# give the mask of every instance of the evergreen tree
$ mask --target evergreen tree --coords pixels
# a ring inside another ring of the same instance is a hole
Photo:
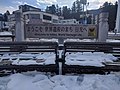
[[[61,7],[58,6],[58,3],[56,6],[56,15],[61,16]]]
[[[10,12],[7,10],[4,14],[4,21],[8,21],[8,15],[10,15]]]
[[[73,2],[72,11],[72,13],[76,13],[76,4],[77,3]]]
[[[71,18],[71,14],[70,16],[71,12],[70,14],[71,10],[70,8],[67,8],[67,6],[63,6],[62,12],[62,16],[66,19],[70,19]]]
[[[46,11],[48,13],[52,14],[56,14],[56,8],[54,4],[53,5],[48,7],[47,5],[45,12]]]
[[[78,0],[76,0],[76,7],[77,13],[80,13],[82,10],[82,3]]]
[[[45,10],[47,13],[50,13],[48,5]]]
[[[62,11],[60,6],[59,8],[58,12],[59,11],[58,15],[61,16],[62,15]]]
[[[59,11],[59,7],[57,3],[56,8],[56,13],[58,16]]]

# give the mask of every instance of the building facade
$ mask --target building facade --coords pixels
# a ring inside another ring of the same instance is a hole
[[[16,17],[17,19],[16,14],[18,12],[20,12],[22,14],[22,18],[23,18],[25,24],[41,24],[45,23],[50,24],[79,24],[78,20],[77,22],[76,19],[65,19],[64,21],[64,17],[51,14],[41,11],[41,9],[37,8],[27,5],[20,5],[19,8],[20,9],[15,11],[10,15],[8,16],[9,28],[9,30],[14,30],[15,29]]]
[[[4,15],[0,14],[0,30],[1,32],[3,27],[4,29],[4,23],[3,16]]]
[[[79,22],[75,19],[62,19],[64,20],[59,20],[59,22],[57,23],[62,24],[79,24]]]

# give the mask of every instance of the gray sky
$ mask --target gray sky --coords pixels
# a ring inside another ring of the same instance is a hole
[[[65,5],[69,7],[71,7],[73,2],[76,0],[0,0],[0,13],[3,13],[7,11],[5,10],[9,10],[11,12],[15,10],[17,10],[19,5],[26,4],[40,8],[43,10],[45,9],[47,5],[56,4],[58,4],[60,6],[65,6]],[[89,3],[88,9],[97,9],[102,5],[104,5],[102,4],[106,1],[114,3],[119,0],[87,0]]]

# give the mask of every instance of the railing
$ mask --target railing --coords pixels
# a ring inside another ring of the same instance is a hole
[[[120,61],[120,43],[116,42],[65,42],[64,45],[60,46],[59,47],[57,42],[0,42],[0,54],[1,56],[7,53],[7,54],[11,54],[18,53],[16,54],[25,53],[31,53],[50,52],[54,52],[55,54],[55,64],[49,65],[10,65],[12,64],[6,65],[0,65],[0,71],[5,70],[9,70],[14,71],[14,70],[18,72],[27,71],[31,71],[35,70],[43,72],[56,72],[58,75],[59,69],[59,62],[62,62],[62,70],[63,74],[68,73],[99,73],[101,74],[106,72],[115,71],[120,71],[120,65],[107,65],[107,64],[103,67],[88,66],[72,65],[67,65],[65,64],[66,60],[66,53],[69,52],[101,52],[113,54],[114,56],[118,57],[118,61]],[[59,55],[59,50],[60,50],[64,51],[60,55],[62,55],[60,59]]]
[[[15,35],[0,35],[0,38],[5,38],[3,39],[10,38],[11,38],[12,41],[16,40],[15,39]]]
[[[56,56],[57,54],[58,43],[56,42],[0,42],[0,53],[8,52],[6,53],[15,52],[20,52],[18,53],[27,52],[55,52]]]
[[[41,53],[48,52],[53,52],[55,55],[55,64],[45,65],[10,65],[12,64],[6,65],[0,65],[0,70],[10,70],[14,71],[14,70],[18,72],[19,70],[19,72],[23,71],[27,71],[36,70],[44,72],[56,72],[58,67],[58,63],[57,63],[59,55],[58,57],[58,43],[56,42],[0,42],[0,54],[1,56],[7,53],[7,54],[11,55],[12,54],[29,53],[38,53],[43,52]]]
[[[99,52],[110,53],[118,57],[119,59],[120,55],[120,43],[118,42],[65,42],[64,45],[64,55],[65,57],[65,53],[68,52]]]
[[[72,41],[74,42],[68,41],[70,42],[66,42],[64,43],[63,52],[62,58],[63,66],[63,73],[101,73],[101,74],[105,72],[114,71],[120,71],[120,65],[118,66],[116,66],[108,65],[104,63],[106,65],[103,67],[87,66],[75,65],[67,65],[65,64],[66,60],[66,53],[68,52],[72,53],[70,52],[103,52],[109,54],[111,54],[118,58],[118,61],[120,61],[120,43],[118,42],[76,42]]]

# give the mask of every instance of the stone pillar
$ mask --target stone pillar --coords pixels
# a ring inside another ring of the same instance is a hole
[[[118,0],[118,6],[117,13],[116,24],[115,31],[120,33],[120,0]]]
[[[24,41],[24,21],[23,16],[21,12],[16,12],[15,15],[16,20],[15,29],[15,35],[16,41]]]
[[[99,26],[98,37],[98,41],[101,42],[106,42],[106,40],[108,36],[108,28],[109,30],[108,21],[108,13],[104,13],[106,12],[102,13],[99,15]]]

